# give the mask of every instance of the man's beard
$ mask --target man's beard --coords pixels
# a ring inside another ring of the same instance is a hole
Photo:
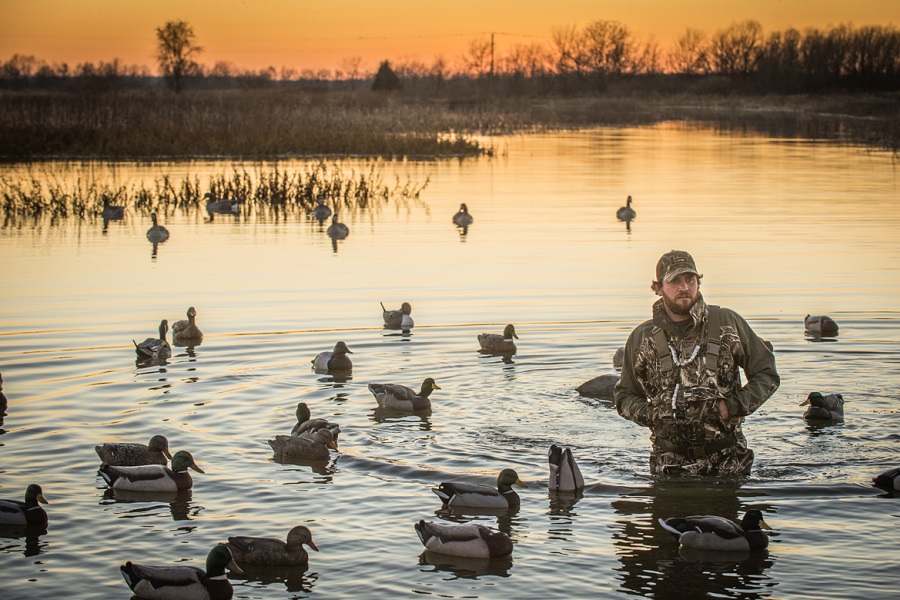
[[[689,315],[692,308],[696,304],[700,297],[698,293],[688,305],[681,305],[676,302],[681,298],[687,298],[691,299],[690,295],[680,295],[673,301],[664,295],[663,296],[663,301],[667,309],[673,314],[681,316]]]

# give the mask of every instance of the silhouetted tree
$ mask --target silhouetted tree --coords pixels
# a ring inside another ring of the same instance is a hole
[[[399,78],[390,66],[389,61],[385,60],[380,65],[372,85],[372,90],[377,91],[392,91],[401,89],[401,83]]]
[[[175,92],[181,92],[184,77],[195,74],[200,70],[198,65],[192,58],[201,52],[202,48],[194,44],[195,35],[192,27],[184,21],[169,21],[162,27],[156,29],[158,43],[157,48],[158,52],[157,57],[161,72]]]

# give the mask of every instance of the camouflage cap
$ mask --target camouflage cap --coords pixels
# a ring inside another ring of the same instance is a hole
[[[703,277],[697,270],[694,260],[687,251],[673,250],[664,254],[659,260],[656,267],[656,280],[662,282],[670,282],[679,275],[686,273],[694,273],[699,278]]]

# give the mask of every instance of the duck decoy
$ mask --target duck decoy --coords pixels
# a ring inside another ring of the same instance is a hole
[[[514,325],[508,324],[504,329],[502,334],[481,333],[477,337],[480,347],[482,353],[497,354],[514,354],[518,351],[516,345],[513,341],[513,338],[518,339]]]
[[[831,317],[822,315],[808,315],[804,319],[804,327],[806,332],[815,335],[825,335],[827,336],[837,334],[839,330],[839,326]]]
[[[458,211],[453,216],[452,220],[455,225],[459,227],[467,227],[473,223],[473,218],[468,212],[467,206],[465,203],[461,203]]]
[[[206,192],[203,198],[206,199],[206,209],[211,218],[215,214],[239,214],[240,210],[241,200],[222,199],[218,199],[213,192]]]
[[[102,218],[107,221],[116,220],[122,220],[124,217],[124,208],[125,207],[111,204],[110,198],[106,194],[102,195],[103,207],[101,214]]]
[[[332,223],[326,231],[326,234],[334,240],[340,240],[346,238],[349,234],[349,229],[345,224],[338,222],[338,215],[334,214],[332,218]]]
[[[105,443],[95,446],[95,451],[103,463],[112,466],[168,465],[168,461],[172,459],[167,438],[162,435],[153,435],[147,445],[136,443]]]
[[[338,341],[335,345],[333,350],[320,352],[312,361],[313,367],[317,372],[348,372],[352,370],[352,360],[346,355],[352,353],[343,341]]]
[[[617,371],[621,371],[624,364],[625,351],[625,347],[621,345],[615,352],[612,359],[613,366]]]
[[[810,421],[842,421],[844,418],[844,401],[842,395],[838,393],[833,393],[824,395],[819,392],[811,392],[805,401],[799,405],[804,406],[809,405],[803,415],[803,418]]]
[[[303,545],[307,545],[315,551],[319,550],[313,540],[309,528],[303,525],[297,525],[288,532],[286,542],[279,539],[266,537],[237,536],[229,537],[227,545],[231,551],[235,561],[239,564],[250,564],[276,566],[288,566],[308,568],[309,559],[308,552]]]
[[[157,213],[152,213],[151,215],[152,225],[147,232],[146,236],[148,240],[156,244],[166,241],[169,237],[169,232],[165,227],[158,224]]]
[[[476,523],[460,524],[446,524],[421,520],[413,526],[426,549],[437,553],[470,558],[499,558],[508,556],[512,553],[513,545],[507,534]]]
[[[324,197],[319,195],[316,199],[316,205],[312,211],[313,216],[321,223],[330,216],[332,215],[332,210],[324,202]]]
[[[431,489],[447,507],[492,508],[511,508],[518,507],[520,503],[519,495],[512,489],[512,485],[527,487],[519,478],[515,470],[507,468],[502,470],[498,476],[496,488],[487,485],[462,482],[443,482],[436,488]]]
[[[313,440],[318,432],[323,429],[329,430],[332,435],[336,451],[338,449],[337,445],[338,439],[341,429],[337,423],[332,423],[323,418],[310,419],[311,415],[308,405],[304,402],[300,402],[297,406],[296,415],[297,419],[297,423],[292,429],[290,436],[302,437]]]
[[[584,479],[570,449],[553,444],[549,449],[548,453],[549,473],[549,490],[559,492],[574,492],[584,489]]]
[[[398,384],[389,384],[371,383],[367,386],[380,406],[387,408],[410,411],[424,410],[431,406],[430,395],[433,391],[441,389],[436,383],[434,379],[429,377],[424,380],[419,391],[415,392],[412,388]]]
[[[768,536],[760,527],[768,527],[760,510],[752,509],[747,511],[739,524],[727,518],[711,515],[699,515],[684,517],[673,517],[666,519],[658,519],[659,524],[676,538],[682,546],[703,550],[732,551],[742,551],[763,549],[768,546]]]
[[[111,489],[142,492],[172,492],[190,489],[193,483],[188,467],[200,473],[205,473],[195,462],[191,454],[185,450],[174,453],[171,463],[171,468],[162,465],[129,466],[121,467],[104,464],[99,468],[99,473]]]
[[[888,492],[895,492],[900,491],[900,467],[896,468],[890,469],[878,475],[872,480],[874,485]]]
[[[612,399],[614,396],[614,389],[621,376],[617,374],[602,374],[583,383],[576,388],[580,395],[587,397],[602,399]]]
[[[206,562],[206,571],[195,566],[185,565],[149,566],[128,561],[119,568],[128,586],[137,597],[152,600],[230,600],[233,596],[233,588],[225,573],[226,568],[238,574],[244,573],[236,564],[230,548],[223,544],[217,544],[208,554]]]
[[[29,484],[25,492],[24,501],[9,499],[0,499],[0,525],[33,526],[46,526],[48,522],[48,515],[40,503],[49,504],[43,494],[41,486],[37,484]]]
[[[3,391],[3,385],[2,374],[0,374],[0,413],[4,413],[8,405],[8,400]]]
[[[159,328],[159,338],[147,338],[139,344],[133,340],[135,346],[136,354],[140,357],[154,359],[164,359],[171,356],[171,348],[166,339],[166,335],[169,329],[167,320],[163,319],[160,323]]]
[[[273,439],[267,440],[278,460],[327,460],[330,456],[329,449],[337,450],[331,431],[327,429],[321,429],[315,435],[313,439],[289,435],[278,435]]]
[[[629,221],[633,220],[636,216],[636,211],[631,207],[632,203],[632,197],[629,195],[626,202],[626,206],[620,207],[617,211],[617,216],[618,220],[623,221]]]
[[[386,310],[383,303],[381,303],[383,314],[384,328],[387,329],[409,331],[414,327],[414,322],[411,316],[411,305],[407,302],[403,302],[399,310]]]
[[[187,319],[176,321],[172,326],[173,338],[173,342],[178,343],[194,343],[201,342],[203,338],[203,333],[196,324],[196,309],[193,307],[189,307],[186,312]]]

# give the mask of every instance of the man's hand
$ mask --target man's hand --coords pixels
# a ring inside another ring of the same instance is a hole
[[[719,409],[721,417],[724,421],[728,421],[730,416],[729,411],[726,403],[724,399],[719,399]]]

